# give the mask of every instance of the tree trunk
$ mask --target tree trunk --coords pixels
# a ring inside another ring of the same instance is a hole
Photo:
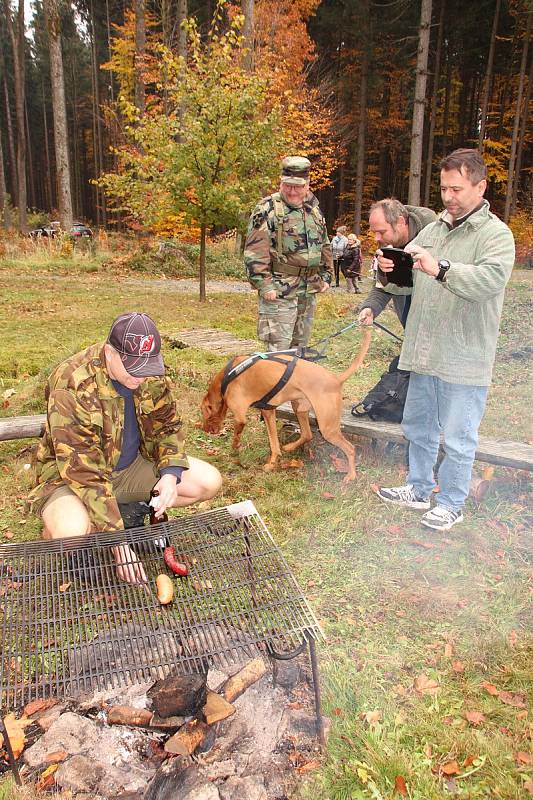
[[[51,177],[51,170],[49,146],[49,139],[47,113],[46,102],[44,87],[44,81],[41,77],[42,102],[43,116],[44,157],[45,155],[45,195],[47,208],[50,210],[53,205],[53,197]]]
[[[93,128],[94,142],[95,178],[99,178],[103,170],[103,148],[100,113],[99,84],[99,73],[97,57],[95,27],[94,6],[91,1],[91,20],[92,42],[92,73],[93,95],[93,107],[94,119]],[[107,222],[105,199],[104,191],[99,187],[96,187],[97,217],[105,227]]]
[[[61,36],[59,6],[57,0],[44,0],[44,9],[47,22],[50,64],[51,93],[54,127],[54,136],[56,167],[59,215],[60,224],[63,231],[67,232],[71,230],[73,221],[70,168],[68,145],[68,131],[65,98],[63,64],[61,46]]]
[[[182,24],[187,18],[188,12],[187,0],[177,0],[177,17],[178,39],[178,55],[186,59],[187,51],[187,38],[186,31],[183,29]]]
[[[448,47],[447,55],[445,93],[443,120],[442,149],[442,155],[446,156],[448,148],[448,137],[449,115],[452,87],[452,73],[451,54]]]
[[[478,139],[478,148],[481,154],[483,154],[485,133],[486,129],[488,106],[492,76],[495,46],[501,4],[501,0],[497,0],[494,15],[488,58],[483,87],[480,114],[480,123]]]
[[[513,189],[510,216],[513,216],[516,210],[518,192],[522,162],[522,157],[526,134],[533,79],[533,57],[531,61],[523,113],[522,114],[517,155],[516,160],[515,179],[513,182]]]
[[[518,179],[515,171],[518,136],[520,125],[520,121],[522,110],[522,101],[524,90],[527,62],[530,30],[533,13],[531,10],[528,14],[526,30],[523,43],[518,92],[516,104],[510,155],[508,173],[507,190],[504,214],[504,220],[507,224],[509,220],[511,205],[514,187],[514,181]]]
[[[5,107],[5,115],[8,141],[10,174],[11,184],[11,194],[13,202],[18,206],[18,190],[17,165],[15,151],[14,137],[8,86],[5,73],[3,78]]]
[[[426,98],[427,71],[432,9],[432,0],[422,0],[419,34],[419,41],[416,74],[415,93],[412,126],[409,182],[408,199],[409,203],[416,206],[420,205],[420,194],[422,159],[423,143],[424,114]]]
[[[141,117],[144,113],[145,103],[144,61],[146,42],[145,7],[144,0],[134,0],[135,20],[135,55],[134,70],[135,92],[135,105]]]
[[[25,109],[24,50],[25,39],[24,18],[24,0],[19,0],[16,22],[16,29],[11,15],[12,11],[10,1],[8,0],[6,11],[6,24],[12,47],[15,91],[15,102],[17,129],[17,182],[18,188],[17,195],[19,228],[22,233],[26,234],[28,230],[27,221],[26,155]]]
[[[2,212],[2,221],[3,227],[8,231],[11,227],[11,214],[9,204],[9,198],[6,187],[4,167],[4,160],[2,144],[2,138],[0,135],[0,208]]]
[[[207,227],[205,223],[201,223],[200,232],[200,252],[199,275],[199,291],[200,301],[206,301],[206,235]]]
[[[364,175],[365,165],[366,125],[368,82],[369,58],[369,51],[368,53],[369,42],[364,41],[361,65],[360,92],[359,103],[359,119],[357,145],[357,155],[355,188],[354,229],[356,235],[360,235],[361,227]]]
[[[34,173],[34,166],[29,121],[27,103],[27,98],[25,97],[24,109],[25,119],[26,141],[27,166],[28,168],[28,188],[29,192],[28,205],[31,208],[37,208],[37,206]]]
[[[253,38],[254,10],[254,0],[241,0],[241,5],[244,16],[244,24],[242,32],[244,41],[243,44],[246,51],[243,61],[244,67],[247,71],[252,71],[253,67],[253,57],[254,53],[253,49],[254,45]]]
[[[423,202],[424,206],[429,207],[431,188],[431,183],[433,168],[433,158],[434,144],[438,102],[438,92],[440,80],[440,75],[442,48],[444,20],[445,0],[441,0],[437,37],[437,43],[435,57],[433,84],[430,114],[430,122],[428,138],[425,181],[424,196]]]

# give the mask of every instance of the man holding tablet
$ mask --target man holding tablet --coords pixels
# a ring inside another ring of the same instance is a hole
[[[489,204],[483,197],[487,184],[485,163],[477,150],[459,148],[441,162],[441,195],[445,209],[436,221],[425,227],[405,248],[414,257],[412,290],[387,283],[386,290],[402,294],[413,292],[399,368],[412,372],[401,426],[409,443],[409,471],[406,485],[379,489],[378,494],[383,501],[425,511],[421,523],[429,528],[444,531],[463,520],[462,508],[468,495],[479,427],[484,411],[494,361],[505,288],[513,268],[515,251],[513,235],[508,227],[490,211]],[[434,474],[441,432],[444,436],[444,457],[438,472],[439,493],[435,507],[431,509],[430,500],[436,483]],[[379,270],[391,274],[395,263],[378,254]]]

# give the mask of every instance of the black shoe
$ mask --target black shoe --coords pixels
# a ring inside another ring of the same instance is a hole
[[[118,504],[119,508],[124,524],[125,529],[140,527],[144,526],[146,517],[150,510],[149,506],[146,502],[142,501],[141,502],[121,503]]]

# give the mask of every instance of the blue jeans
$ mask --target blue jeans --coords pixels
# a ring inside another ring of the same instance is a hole
[[[438,504],[453,511],[460,511],[468,495],[472,469],[477,443],[479,426],[485,409],[488,387],[453,384],[433,376],[411,373],[402,423],[403,433],[409,441],[409,471],[407,482],[413,485],[416,492],[420,497],[428,497],[435,486],[434,469],[437,459],[441,432],[443,433],[445,454],[438,473],[439,487]]]

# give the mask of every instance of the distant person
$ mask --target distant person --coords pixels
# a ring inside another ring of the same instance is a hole
[[[98,531],[119,531],[125,527],[117,504],[148,500],[153,489],[160,493],[150,501],[158,518],[169,508],[181,507],[212,498],[221,488],[221,476],[215,467],[185,454],[181,422],[165,371],[161,350],[161,337],[152,319],[144,313],[133,312],[119,316],[113,323],[106,341],[95,344],[68,358],[53,371],[46,385],[47,416],[45,432],[36,452],[36,485],[30,495],[33,511],[43,519],[43,539],[55,539],[85,535]],[[143,565],[125,542],[112,548],[119,578],[131,584],[146,581]]]
[[[360,241],[354,233],[350,233],[347,238],[348,242],[340,261],[340,265],[342,273],[346,280],[347,293],[360,293],[357,283],[361,278],[362,259],[361,250],[361,245]]]
[[[244,260],[250,284],[258,291],[259,303],[257,334],[268,351],[283,350],[308,344],[315,311],[317,294],[327,291],[331,282],[332,254],[325,221],[316,198],[310,191],[309,173],[311,164],[307,158],[293,156],[283,159],[279,191],[262,199],[255,208],[250,219],[244,253]]]
[[[462,510],[468,494],[480,423],[484,412],[496,349],[505,288],[513,268],[515,251],[513,235],[508,227],[490,211],[489,203],[483,197],[487,185],[485,164],[477,149],[458,149],[442,160],[440,174],[441,194],[445,209],[436,221],[426,226],[404,249],[414,256],[412,303],[407,322],[399,367],[411,372],[402,425],[404,434],[409,442],[409,469],[406,485],[379,489],[378,494],[384,501],[424,511],[421,524],[438,531],[445,531],[464,520]],[[436,496],[436,505],[431,509],[432,492],[436,485],[435,471],[441,432],[444,438],[444,457],[438,471],[439,492]],[[378,253],[380,271],[387,273],[393,269],[393,263]],[[401,293],[412,290],[396,287]],[[386,288],[396,290],[389,283]]]
[[[371,206],[369,216],[369,226],[378,247],[387,245],[400,248],[404,248],[425,226],[437,219],[437,215],[431,210],[424,207],[406,206],[394,198],[386,198],[376,202]],[[390,295],[379,282],[370,292],[360,306],[359,321],[365,324],[372,324],[373,320],[385,309],[388,303],[392,301],[398,317],[404,326],[410,303],[410,299],[404,295]],[[377,263],[374,259],[373,266],[377,271]],[[377,280],[376,271],[373,277]]]
[[[348,244],[347,234],[347,226],[341,226],[336,229],[336,234],[331,241],[332,254],[334,271],[335,285],[338,288],[340,284],[340,262]]]

